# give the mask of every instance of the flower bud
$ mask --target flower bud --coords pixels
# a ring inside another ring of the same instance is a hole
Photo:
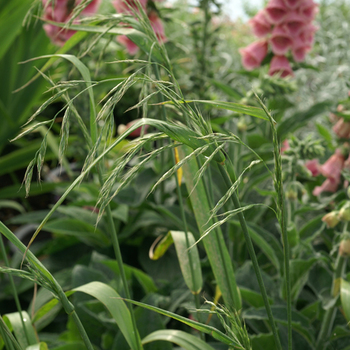
[[[329,213],[324,216],[323,215],[322,221],[326,223],[328,228],[332,228],[336,226],[339,222],[340,221],[338,217],[338,212],[336,211],[334,211]]]
[[[338,216],[339,219],[343,221],[350,221],[350,202],[346,202],[346,203],[340,210]]]
[[[350,255],[350,239],[345,239],[340,242],[339,251],[339,255],[343,257],[349,257]]]

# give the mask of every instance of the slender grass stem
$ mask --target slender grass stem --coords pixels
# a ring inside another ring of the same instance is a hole
[[[248,251],[250,256],[260,289],[271,328],[274,337],[275,343],[277,349],[282,350],[282,348],[277,330],[270,305],[268,299],[267,293],[265,287],[262,277],[258,261],[255,252],[253,244],[249,234],[247,225],[244,216],[243,212],[237,213],[240,223],[245,239]],[[224,180],[227,187],[230,188],[236,180],[236,176],[232,165],[229,158],[227,162],[230,167],[230,172],[228,172],[226,165],[218,165],[221,174]],[[230,197],[235,208],[240,208],[241,206],[236,192]],[[230,174],[232,178],[231,180]]]
[[[21,322],[23,329],[28,345],[30,345],[28,332],[24,322],[23,317],[22,310],[17,291],[12,274],[8,274],[9,279],[13,294],[13,295],[17,309],[20,315]],[[5,266],[10,267],[9,261],[7,257],[6,251],[3,240],[2,235],[0,235],[0,246],[4,261],[5,261]]]
[[[184,208],[183,204],[183,200],[181,190],[178,176],[176,171],[174,175],[175,177],[177,193],[180,209],[184,232],[185,233],[186,245],[189,249],[190,245],[188,234],[188,227]],[[189,261],[192,281],[193,285],[195,285],[194,270],[192,258],[191,254],[188,254]],[[200,309],[200,300],[198,294],[194,294],[194,298],[196,307],[196,309]],[[167,120],[166,110],[163,104],[161,106],[161,112],[162,120]],[[156,78],[159,82],[160,78],[159,68],[157,64],[154,64],[154,67]],[[172,157],[172,161],[175,166],[176,163],[175,155],[171,151]],[[160,92],[159,99],[161,103],[164,102],[164,97]],[[201,331],[200,336],[203,341],[204,339],[204,335]],[[199,313],[197,313],[197,317],[199,320]]]
[[[292,299],[291,294],[290,271],[289,260],[290,262],[290,250],[287,227],[287,213],[285,207],[285,196],[283,187],[282,172],[282,166],[280,146],[274,120],[264,104],[256,93],[255,95],[260,105],[269,119],[273,137],[275,168],[275,174],[274,185],[277,195],[277,210],[282,238],[284,257],[284,279],[286,287],[287,305],[287,317],[288,339],[288,350],[292,350]]]
[[[91,343],[84,327],[82,324],[80,319],[77,314],[75,310],[71,313],[71,315],[73,320],[78,329],[79,332],[84,342],[84,343],[88,350],[94,350],[94,348]]]

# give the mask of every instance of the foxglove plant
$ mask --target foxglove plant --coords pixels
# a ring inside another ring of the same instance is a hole
[[[270,0],[265,8],[257,13],[249,22],[253,32],[260,40],[240,50],[243,66],[248,70],[252,70],[260,66],[268,51],[267,50],[263,58],[260,51],[251,49],[255,44],[261,46],[265,45],[269,46],[274,56],[271,61],[269,75],[279,74],[283,77],[290,76],[294,76],[288,59],[286,56],[290,50],[294,62],[301,62],[305,59],[306,53],[310,51],[312,47],[315,33],[317,29],[312,23],[317,11],[317,5],[311,0]],[[255,61],[255,64],[250,63]]]
[[[82,4],[82,0],[52,0],[54,1],[46,0],[42,0],[43,5],[44,9],[43,19],[47,21],[57,22],[62,23],[67,23],[72,19],[74,24],[79,24],[79,18],[73,18],[73,12],[75,7]],[[46,23],[43,27],[47,35],[51,40],[55,44],[61,46],[77,31],[61,28],[50,23]],[[97,12],[98,8],[100,4],[100,0],[93,0],[84,8],[83,8],[79,16],[87,15],[91,15]]]

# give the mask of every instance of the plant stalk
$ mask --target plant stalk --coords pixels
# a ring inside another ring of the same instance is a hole
[[[248,251],[252,261],[253,266],[257,279],[264,303],[275,342],[276,348],[282,350],[282,348],[277,330],[270,305],[268,299],[267,293],[264,284],[260,270],[259,264],[257,259],[252,241],[250,237],[247,225],[245,219],[243,212],[238,212],[238,216],[240,223],[245,239]],[[231,166],[230,169],[230,174],[233,178],[231,179],[227,170],[226,165],[218,165],[221,174],[224,180],[227,187],[230,188],[236,180],[236,178],[233,167],[229,159],[227,163]],[[232,202],[235,208],[239,208],[241,207],[239,199],[236,192],[234,192],[231,197]]]

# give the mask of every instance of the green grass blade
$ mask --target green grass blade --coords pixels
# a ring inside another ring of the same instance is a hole
[[[235,349],[243,349],[241,345],[234,340],[230,338],[222,332],[211,326],[206,325],[182,316],[176,314],[171,312],[157,307],[132,300],[124,300],[138,306],[154,311],[158,313],[174,319],[195,329],[199,331],[210,335],[217,340],[221,341],[223,343],[231,346]]]
[[[207,344],[199,338],[192,335],[183,331],[177,330],[160,330],[152,333],[148,335],[142,339],[142,343],[145,344],[161,340],[171,342],[177,345],[186,350],[214,350],[214,348]]]
[[[142,348],[141,340],[138,333],[136,334],[134,333],[132,321],[129,309],[119,295],[114,289],[107,285],[100,282],[92,282],[74,289],[73,292],[82,292],[91,295],[105,305],[113,317],[129,345],[132,349]]]
[[[19,312],[7,314],[3,316],[5,322],[9,325],[11,325],[10,329],[14,332],[15,336],[21,347],[25,348],[31,345],[38,343],[38,340],[34,329],[31,323],[31,321],[29,316],[26,311],[22,311],[22,315],[24,323],[28,337],[28,340],[25,332],[23,328],[23,324],[21,320],[21,316]]]
[[[233,111],[237,113],[250,115],[251,116],[256,117],[260,119],[268,120],[264,112],[261,108],[256,107],[248,106],[241,104],[230,102],[221,101],[199,100],[187,100],[185,101],[175,101],[178,103],[196,103],[203,104],[211,106],[215,108],[223,109]],[[162,104],[173,104],[173,102],[171,101],[167,101]]]
[[[236,284],[234,272],[231,260],[226,246],[223,237],[220,227],[217,227],[213,234],[207,236],[202,240],[217,282],[227,306],[230,310],[237,311],[241,309],[241,301],[238,289]],[[215,223],[213,219],[208,222],[210,215],[210,207],[202,178],[194,188],[194,182],[195,176],[199,169],[195,159],[190,159],[183,167],[184,176],[186,180],[187,191],[192,194],[190,197],[199,230],[202,235],[208,227]],[[189,150],[184,147],[180,147],[179,151],[181,159],[187,156]]]

